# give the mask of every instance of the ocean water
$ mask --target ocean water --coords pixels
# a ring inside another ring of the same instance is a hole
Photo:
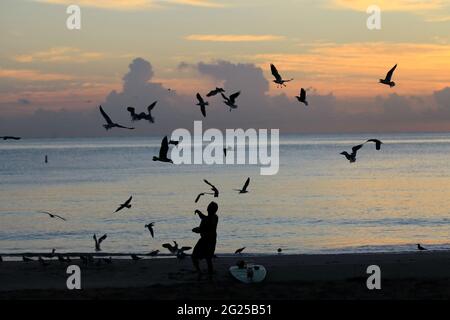
[[[93,252],[93,234],[109,234],[102,246],[104,252],[146,252],[161,248],[162,243],[174,240],[184,246],[193,246],[199,237],[190,230],[199,224],[199,219],[193,212],[197,208],[205,212],[209,201],[214,200],[219,203],[218,253],[232,253],[236,248],[245,246],[250,253],[273,253],[280,247],[287,253],[314,253],[400,251],[414,250],[417,242],[436,250],[450,249],[450,134],[387,134],[381,135],[351,134],[345,135],[280,135],[280,169],[278,175],[261,177],[258,166],[238,165],[175,165],[153,162],[151,157],[158,152],[161,137],[73,139],[34,139],[0,142],[0,253],[41,252],[55,248],[60,252]],[[371,137],[381,138],[385,143],[380,152],[370,143],[360,150],[357,163],[351,164],[338,154]],[[197,194],[209,190],[202,178],[208,179],[220,189],[220,198],[205,196],[195,205],[194,200]],[[114,209],[133,194],[133,208],[114,214]],[[232,189],[241,187],[247,177],[251,177],[250,194],[239,195]],[[67,222],[51,219],[37,211],[49,211],[67,217]],[[144,225],[155,221],[155,240],[151,238]],[[50,163],[44,164],[45,154]]]

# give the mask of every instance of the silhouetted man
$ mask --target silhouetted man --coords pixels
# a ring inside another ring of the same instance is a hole
[[[200,226],[193,229],[192,232],[199,233],[201,237],[194,248],[192,255],[192,259],[194,266],[199,273],[201,273],[199,265],[199,260],[206,259],[208,267],[208,271],[211,276],[213,272],[212,258],[214,257],[215,247],[216,247],[218,218],[217,214],[218,206],[216,202],[212,202],[207,206],[208,215],[204,215],[201,211],[197,210],[194,212],[200,217],[201,221]]]

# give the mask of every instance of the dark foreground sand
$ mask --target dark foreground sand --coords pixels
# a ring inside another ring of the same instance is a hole
[[[320,299],[450,299],[450,252],[411,252],[413,253],[383,254],[296,255],[222,257],[215,260],[216,273],[211,281],[206,275],[200,281],[193,272],[190,259],[179,260],[171,259],[147,259],[136,262],[129,260],[115,260],[109,265],[91,266],[83,267],[78,260],[73,260],[71,264],[79,264],[82,271],[82,290],[69,291],[66,287],[66,265],[54,260],[49,266],[42,266],[37,262],[0,262],[0,299],[160,299],[164,300],[181,299],[248,299],[252,300],[269,299],[297,300]],[[267,279],[261,284],[246,285],[233,280],[227,268],[241,259],[264,265],[268,271]],[[369,291],[366,286],[366,267],[373,264],[379,265],[382,273],[382,289]]]

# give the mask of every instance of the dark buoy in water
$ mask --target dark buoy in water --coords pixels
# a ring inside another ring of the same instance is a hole
[[[48,161],[48,157],[49,156],[45,155],[45,162],[47,165]]]

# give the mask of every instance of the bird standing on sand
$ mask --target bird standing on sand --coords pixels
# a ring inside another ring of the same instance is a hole
[[[250,181],[250,176],[246,181],[242,189],[234,189],[235,191],[239,191],[239,195],[240,194],[248,193],[248,190],[247,189],[249,185]]]
[[[149,231],[153,239],[154,237],[154,232],[153,228],[154,226],[154,222],[150,223],[144,226],[149,230]]]
[[[151,112],[154,108],[157,103],[157,100],[147,107],[148,113],[142,112],[136,115],[135,108],[131,107],[128,107],[127,110],[130,114],[132,121],[146,120],[150,122],[150,123],[154,123],[154,119],[151,114]]]
[[[5,140],[20,140],[21,138],[22,137],[10,136],[1,136],[0,139]]]
[[[391,80],[394,72],[397,66],[397,63],[386,75],[385,79],[379,79],[379,83],[383,84],[388,85],[392,88],[393,87],[396,85],[394,81]]]
[[[244,250],[245,249],[247,248],[245,247],[244,247],[237,249],[235,252],[235,254],[241,254]]]
[[[48,254],[42,255],[46,258],[53,258],[55,255],[56,250],[57,249],[53,248],[50,254]]]
[[[198,94],[197,92],[196,97],[198,101],[197,106],[200,106],[200,109],[203,116],[206,117],[206,109],[205,107],[209,105],[209,102],[205,101],[199,93]]]
[[[107,123],[102,126],[107,130],[114,128],[114,127],[126,129],[132,130],[135,128],[130,127],[126,127],[121,125],[117,123],[114,123],[111,119],[106,113],[103,109],[102,106],[99,106],[99,108],[100,112]]]
[[[185,255],[184,252],[189,250],[193,248],[192,247],[184,246],[180,248],[179,249],[178,244],[176,241],[172,241],[174,242],[174,246],[168,243],[165,243],[161,246],[167,249],[173,254],[177,255],[177,257],[181,257]]]
[[[159,153],[159,157],[154,156],[153,159],[153,161],[157,161],[164,162],[173,163],[173,161],[167,157],[168,152],[169,150],[169,146],[167,136],[165,136],[162,141]]]
[[[419,251],[423,251],[427,250],[427,249],[423,247],[419,244],[417,244],[417,248]]]
[[[238,107],[236,104],[236,100],[238,96],[239,96],[241,92],[240,91],[235,93],[234,93],[228,97],[221,93],[222,98],[223,96],[224,101],[223,102],[230,108],[230,112],[233,109],[237,109]]]
[[[107,238],[107,234],[105,234],[101,237],[98,240],[96,234],[94,234],[93,238],[95,242],[95,251],[101,251],[101,243]]]
[[[293,80],[294,79],[283,80],[276,67],[272,64],[270,65],[271,69],[271,72],[275,79],[273,82],[276,83],[278,88],[283,87],[283,86],[286,87],[285,83]]]
[[[296,97],[299,102],[303,103],[307,106],[308,106],[308,102],[306,100],[306,90],[303,88],[301,88],[299,96],[296,96]]]
[[[49,264],[48,262],[44,260],[40,255],[38,258],[39,263],[44,266],[48,266]]]
[[[133,197],[131,196],[130,196],[125,203],[121,204],[116,210],[115,212],[116,214],[119,210],[120,211],[125,208],[129,208],[128,209],[132,207],[131,205],[131,201]]]
[[[210,91],[210,92],[205,96],[210,97],[214,96],[220,93],[224,93],[226,91],[222,88],[220,88],[216,87],[215,89]]]
[[[152,251],[147,255],[152,256],[157,256],[158,255],[160,251],[159,250],[156,250]]]
[[[143,259],[144,258],[137,256],[139,255],[133,254],[131,254],[131,257],[133,261],[138,261]]]
[[[49,215],[50,218],[56,218],[60,219],[64,221],[68,221],[66,219],[56,214],[53,214],[49,212],[43,211],[39,211],[37,212]]]
[[[381,149],[381,145],[384,143],[377,139],[370,139],[365,142],[368,143],[366,142],[371,142],[375,143],[376,147],[376,150],[380,150]]]
[[[25,256],[22,256],[22,260],[25,262],[30,262],[34,261],[34,260]]]
[[[356,155],[358,150],[362,148],[363,144],[352,147],[352,153],[350,154],[346,151],[341,152],[340,154],[345,156],[347,160],[351,163],[354,163],[356,160]]]

